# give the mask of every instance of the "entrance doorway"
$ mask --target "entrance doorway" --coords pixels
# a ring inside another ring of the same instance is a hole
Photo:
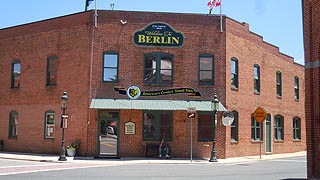
[[[271,115],[269,114],[267,114],[266,121],[266,153],[271,153],[271,143],[272,139],[271,134]]]
[[[118,155],[118,146],[119,140],[118,136],[119,112],[117,111],[99,110],[99,125],[98,130],[99,128],[98,134],[99,142],[98,146],[99,152],[99,156],[113,156],[117,157]]]

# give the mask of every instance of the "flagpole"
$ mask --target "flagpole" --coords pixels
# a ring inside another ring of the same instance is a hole
[[[97,29],[97,19],[98,15],[97,10],[97,0],[95,0],[95,8],[94,21],[94,25]]]
[[[223,32],[222,25],[222,2],[221,1],[223,0],[220,0],[220,32]]]

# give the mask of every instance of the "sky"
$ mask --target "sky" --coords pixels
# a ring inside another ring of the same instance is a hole
[[[281,53],[283,53],[294,58],[294,61],[304,65],[303,33],[302,14],[301,0],[221,0],[221,4],[222,14],[240,22],[248,22],[251,31],[263,37],[264,41],[279,47]],[[85,8],[85,0],[2,0],[1,4],[0,19],[0,29],[33,22],[71,14],[83,12]],[[110,10],[110,4],[114,3],[114,10],[140,11],[159,12],[193,13],[200,14],[208,14],[209,10],[207,4],[209,0],[161,0],[157,1],[145,0],[96,0],[89,5],[88,9],[94,9],[96,2],[97,9],[106,10]],[[220,8],[213,8],[213,14],[220,14]]]

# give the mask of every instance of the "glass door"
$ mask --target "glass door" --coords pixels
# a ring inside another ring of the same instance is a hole
[[[118,130],[119,112],[117,111],[112,111],[103,110],[99,111],[99,131],[98,135],[99,139],[99,155],[102,156],[118,156]]]

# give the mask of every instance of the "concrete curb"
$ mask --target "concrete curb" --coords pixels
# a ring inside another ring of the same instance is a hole
[[[63,163],[84,163],[107,164],[112,164],[116,165],[125,164],[230,164],[249,163],[251,162],[267,160],[292,157],[303,156],[307,155],[305,150],[301,152],[282,154],[262,155],[260,160],[260,156],[248,156],[232,158],[224,159],[218,159],[218,162],[210,162],[206,159],[193,159],[192,161],[189,159],[174,158],[166,159],[161,159],[151,158],[153,159],[145,158],[124,158],[114,159],[106,158],[108,159],[98,158],[96,159],[92,157],[67,157],[67,161],[58,161],[59,155],[37,154],[26,153],[10,152],[0,152],[0,159],[10,159],[15,160],[34,161],[42,162]]]

